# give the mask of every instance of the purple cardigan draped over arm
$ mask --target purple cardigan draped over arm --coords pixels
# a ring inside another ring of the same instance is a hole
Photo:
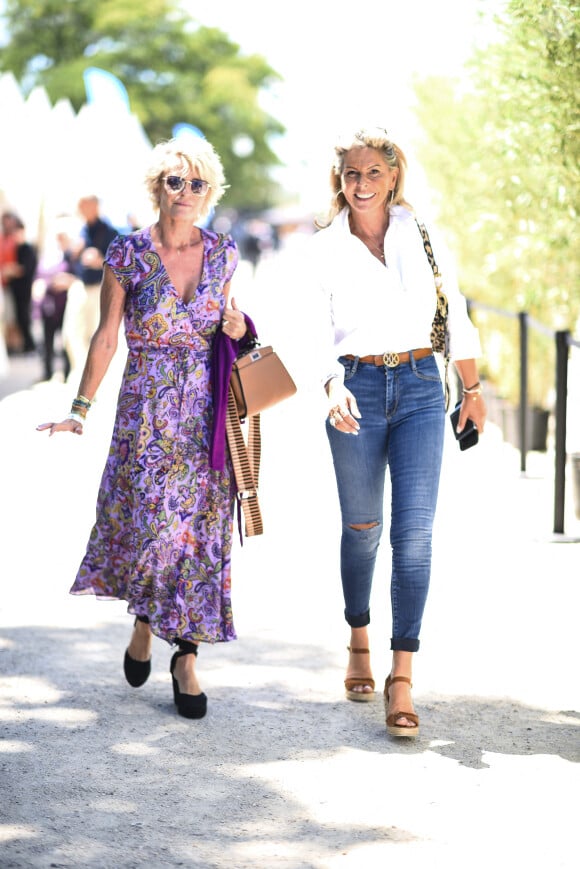
[[[247,347],[252,346],[257,338],[255,327],[250,317],[244,314],[247,330],[245,336],[239,341],[233,340],[219,328],[214,339],[211,374],[213,397],[213,425],[211,438],[209,463],[211,469],[220,471],[224,470],[225,460],[226,428],[227,405],[229,384],[233,363],[241,351]]]

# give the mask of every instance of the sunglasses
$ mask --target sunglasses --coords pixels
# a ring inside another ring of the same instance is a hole
[[[207,181],[199,179],[193,179],[188,181],[180,176],[170,175],[163,179],[166,189],[169,193],[176,194],[181,193],[185,188],[187,184],[189,184],[194,195],[203,196],[211,186]]]

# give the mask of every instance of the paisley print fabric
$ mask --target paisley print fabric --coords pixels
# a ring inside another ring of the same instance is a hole
[[[236,639],[232,617],[230,564],[235,486],[229,456],[223,472],[210,470],[208,460],[212,421],[211,367],[212,343],[225,306],[224,285],[231,278],[239,257],[233,238],[202,230],[204,257],[201,280],[194,298],[187,304],[179,297],[152,242],[149,228],[112,241],[106,260],[126,293],[124,320],[128,354],[120,390],[112,439],[99,491],[95,521],[71,594],[91,593],[102,599],[126,599],[130,613],[148,616],[153,633],[171,643],[177,638],[211,643]]]

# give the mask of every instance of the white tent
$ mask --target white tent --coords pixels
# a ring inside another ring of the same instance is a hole
[[[114,77],[102,70],[93,70],[91,79],[86,80],[89,100],[76,115],[68,99],[59,100],[53,107],[43,87],[35,88],[25,100],[13,75],[7,72],[0,76],[0,114],[11,122],[0,138],[0,208],[16,211],[25,222],[29,239],[42,245],[47,227],[61,213],[75,214],[79,196],[90,193],[100,196],[102,213],[120,230],[125,230],[131,214],[141,224],[151,222],[153,215],[143,187],[143,174],[152,147],[139,121],[130,110],[128,99],[116,98],[114,87],[102,86],[107,79],[114,84]]]

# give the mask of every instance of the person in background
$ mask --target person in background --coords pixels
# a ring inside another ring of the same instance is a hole
[[[2,284],[10,293],[15,315],[15,322],[18,332],[18,338],[13,341],[10,350],[30,353],[36,350],[35,342],[32,333],[32,288],[38,261],[36,247],[26,240],[24,223],[15,212],[4,212],[2,216],[2,233],[4,238],[10,240],[12,254],[2,266]]]
[[[34,292],[41,293],[40,310],[43,327],[43,380],[50,380],[54,374],[55,338],[60,332],[62,339],[62,331],[69,289],[74,283],[79,281],[75,273],[75,253],[73,237],[68,228],[66,219],[60,217],[55,237],[57,250],[53,256],[46,255],[41,258],[37,271]],[[70,373],[70,361],[63,341],[62,351],[63,373],[65,382]]]
[[[247,321],[230,296],[230,282],[239,258],[233,238],[199,227],[226,190],[221,160],[207,140],[184,138],[158,144],[153,150],[145,183],[159,215],[156,223],[112,241],[104,264],[100,322],[91,342],[78,393],[67,419],[38,425],[40,431],[83,433],[88,412],[115,352],[120,323],[124,319],[128,356],[119,394],[113,434],[98,497],[96,521],[71,592],[126,601],[136,620],[124,660],[125,679],[136,688],[145,683],[150,673],[152,634],[178,647],[170,663],[175,706],[185,718],[201,718],[206,714],[207,698],[199,685],[195,665],[199,644],[236,640],[231,603],[231,550],[236,487],[231,460],[225,450],[225,403],[231,365],[224,364],[248,333]]]
[[[411,695],[413,655],[419,650],[422,620],[430,581],[432,536],[444,439],[445,401],[439,369],[429,340],[437,302],[434,278],[413,209],[404,198],[406,158],[383,128],[358,131],[337,143],[330,175],[332,198],[328,216],[311,240],[309,267],[321,307],[321,342],[325,351],[321,376],[328,398],[327,432],[333,460],[342,520],[340,561],[346,620],[350,628],[349,659],[345,682],[347,699],[367,702],[375,697],[369,646],[370,598],[377,553],[384,526],[383,504],[387,468],[390,476],[390,507],[392,655],[384,690],[387,730],[393,736],[414,737],[420,730]],[[475,359],[481,353],[478,334],[468,317],[465,303],[439,245],[433,244],[448,299],[452,358],[463,385],[459,430],[470,417],[482,433],[487,415]]]
[[[72,370],[79,370],[84,363],[90,342],[99,321],[99,302],[104,260],[109,245],[118,234],[116,229],[106,220],[101,217],[99,199],[95,194],[81,196],[78,203],[78,211],[84,222],[81,232],[81,242],[74,265],[76,273],[82,282],[82,286],[76,285],[69,293],[63,327],[64,342]]]
[[[16,247],[14,237],[10,230],[10,222],[2,218],[0,222],[0,324],[1,328],[0,341],[0,376],[5,377],[9,372],[10,367],[8,356],[8,351],[20,347],[20,337],[16,325],[13,301],[8,289],[4,275],[8,274],[6,267],[16,264]]]

